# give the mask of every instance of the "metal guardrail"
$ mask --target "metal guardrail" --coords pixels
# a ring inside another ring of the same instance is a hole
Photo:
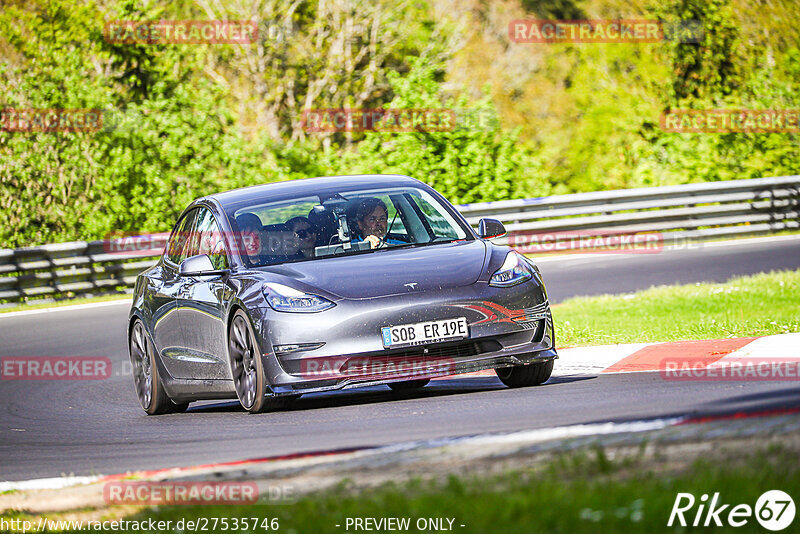
[[[761,235],[779,231],[800,229],[800,176],[781,177],[607,191],[462,205],[457,207],[474,227],[483,216],[499,219],[506,225],[508,236],[493,241],[514,246],[530,236],[545,239],[556,234],[586,233],[591,235],[649,233],[658,233],[663,244],[711,238]],[[14,301],[74,294],[94,294],[131,288],[137,274],[153,264],[153,255],[110,253],[108,240],[53,244],[15,249],[0,249],[0,300]]]
[[[144,256],[137,254],[107,253],[108,241],[85,242],[81,241],[12,249],[0,249],[0,299],[14,301],[74,294],[92,294],[115,291],[133,286],[137,274],[153,264],[153,256]]]
[[[527,199],[491,202],[459,206],[459,210],[474,227],[481,217],[492,217],[504,222],[509,235],[494,242],[514,245],[525,241],[525,236],[534,236],[540,244],[548,238],[560,239],[552,234],[583,233],[587,235],[657,233],[659,241],[664,244],[718,238],[761,235],[800,228],[800,176],[782,177],[752,179],[584,193]]]

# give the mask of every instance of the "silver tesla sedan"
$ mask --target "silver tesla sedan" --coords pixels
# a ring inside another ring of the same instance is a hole
[[[487,240],[506,233],[500,221],[482,218],[477,234],[448,201],[426,184],[411,178],[391,174],[316,178],[254,186],[195,199],[180,215],[159,262],[138,276],[129,317],[128,340],[138,400],[148,415],[184,411],[192,400],[237,398],[250,413],[279,408],[302,394],[384,384],[398,390],[424,387],[431,378],[494,368],[501,381],[509,387],[540,385],[550,377],[556,357],[554,330],[545,287],[536,264],[517,252]]]

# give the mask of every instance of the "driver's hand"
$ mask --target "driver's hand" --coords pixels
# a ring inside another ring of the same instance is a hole
[[[381,239],[374,235],[369,235],[364,239],[370,243],[370,248],[373,249],[378,248],[381,242]]]

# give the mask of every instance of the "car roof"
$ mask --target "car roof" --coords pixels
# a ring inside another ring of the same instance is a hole
[[[377,188],[383,187],[412,186],[429,188],[423,182],[404,175],[352,175],[319,177],[276,182],[246,187],[210,195],[203,198],[216,201],[224,210],[228,212],[261,200],[281,200],[309,195],[332,194],[344,189]]]

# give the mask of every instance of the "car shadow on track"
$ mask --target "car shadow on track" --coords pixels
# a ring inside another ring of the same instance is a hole
[[[566,384],[570,383],[597,379],[599,375],[565,375],[561,376],[551,377],[543,386],[558,384]]]
[[[289,412],[382,403],[398,401],[452,396],[502,390],[508,390],[497,377],[476,377],[474,378],[442,379],[435,380],[425,387],[420,389],[407,391],[394,391],[383,385],[366,387],[360,389],[307,394],[294,401],[287,407],[279,411]],[[190,407],[189,412],[213,413],[218,412],[239,412],[243,411],[238,402],[227,401],[223,403],[204,404]],[[568,383],[596,378],[592,376],[554,376],[540,388],[551,385]]]
[[[751,419],[753,429],[758,432],[759,427],[757,422],[758,418],[785,415],[800,414],[800,388],[785,388],[722,398],[718,400],[702,402],[688,410],[676,411],[666,411],[644,417],[640,416],[620,417],[588,421],[589,424],[600,423],[623,423],[642,420],[663,419],[679,419],[683,423],[706,423],[724,420],[746,420]]]
[[[782,413],[789,413],[800,412],[800,387],[785,388],[741,395],[720,400],[708,402],[702,407],[690,415],[694,417],[712,417],[716,418],[737,417],[761,415],[778,415]]]

